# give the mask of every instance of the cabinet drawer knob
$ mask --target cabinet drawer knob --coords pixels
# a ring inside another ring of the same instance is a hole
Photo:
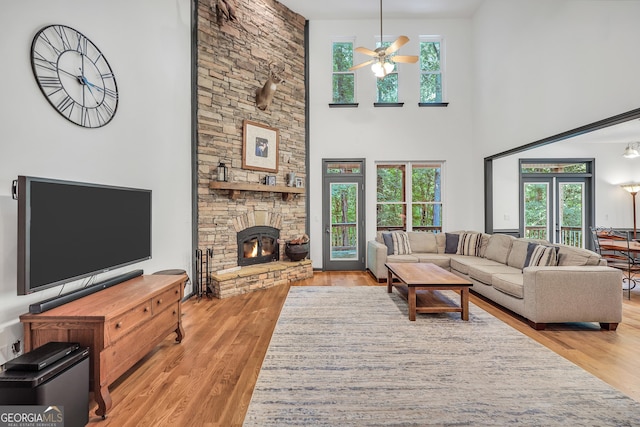
[[[144,309],[144,311],[145,313],[149,311],[149,308],[145,306]]]
[[[120,329],[122,326],[122,322],[118,322],[115,326],[116,326],[116,329]]]
[[[158,299],[157,302],[158,306],[159,305],[162,303],[162,299]]]

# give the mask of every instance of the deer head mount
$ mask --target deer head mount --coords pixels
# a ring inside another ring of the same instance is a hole
[[[273,99],[274,94],[277,88],[278,84],[284,84],[285,82],[282,74],[285,68],[284,65],[280,66],[274,64],[271,60],[268,65],[269,69],[269,76],[262,88],[257,88],[255,98],[257,107],[261,110],[266,110],[270,105]]]
[[[235,11],[235,7],[233,5],[232,0],[212,0],[211,5],[212,10],[216,13],[216,16],[218,25],[223,25],[224,22],[232,21],[236,21],[237,19]]]

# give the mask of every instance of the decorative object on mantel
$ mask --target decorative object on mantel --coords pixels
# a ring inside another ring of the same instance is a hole
[[[274,175],[269,175],[265,176],[265,185],[270,186],[275,186],[276,184],[276,176]]]
[[[620,186],[627,191],[632,195],[633,211],[633,238],[635,239],[637,238],[636,233],[636,196],[640,188],[640,183],[634,183],[630,184],[625,184]]]
[[[269,107],[271,103],[278,84],[284,84],[285,82],[282,76],[284,70],[284,66],[273,65],[273,61],[270,61],[268,65],[269,71],[268,77],[262,88],[257,88],[255,98],[257,107],[261,110],[265,110]]]
[[[640,142],[633,142],[628,144],[625,150],[624,149],[623,157],[628,158],[635,158],[640,156],[639,150],[640,146]]]
[[[261,192],[267,192],[282,193],[282,200],[287,202],[293,200],[294,196],[305,193],[304,188],[287,187],[282,185],[269,186],[257,183],[222,182],[213,181],[209,183],[209,188],[215,190],[229,190],[229,199],[234,200],[239,199],[242,191]]]
[[[222,182],[228,182],[228,167],[222,162],[220,162],[217,167],[217,181]]]
[[[296,174],[293,172],[291,172],[286,174],[286,184],[288,187],[292,187],[295,186]]]
[[[295,180],[295,187],[298,188],[304,188],[304,180],[302,178],[298,177]]]
[[[285,253],[291,261],[298,261],[302,260],[306,258],[309,252],[309,239],[308,235],[304,234],[303,235],[295,239],[286,242],[285,249]]]
[[[233,5],[231,0],[212,0],[211,8],[216,14],[217,21],[218,25],[222,25],[226,22],[231,21],[236,21],[237,19],[235,12],[235,8]]]
[[[270,127],[266,125],[247,120],[243,120],[243,148],[242,169],[256,170],[276,173],[278,169],[278,149],[279,133],[278,129]]]

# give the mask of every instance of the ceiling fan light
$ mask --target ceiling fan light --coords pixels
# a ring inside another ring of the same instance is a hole
[[[389,62],[385,62],[383,66],[385,71],[385,75],[391,73],[394,69],[394,64],[393,64]]]
[[[375,76],[379,78],[383,77],[387,74],[382,64],[378,61],[376,61],[371,67],[372,71],[373,71]]]
[[[624,151],[623,156],[626,158],[635,158],[640,156],[640,154],[638,151],[637,147],[638,143],[631,143],[630,142]]]

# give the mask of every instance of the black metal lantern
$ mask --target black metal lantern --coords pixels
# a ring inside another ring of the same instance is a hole
[[[217,167],[217,181],[223,182],[227,182],[228,180],[228,167],[222,162],[221,161]]]

